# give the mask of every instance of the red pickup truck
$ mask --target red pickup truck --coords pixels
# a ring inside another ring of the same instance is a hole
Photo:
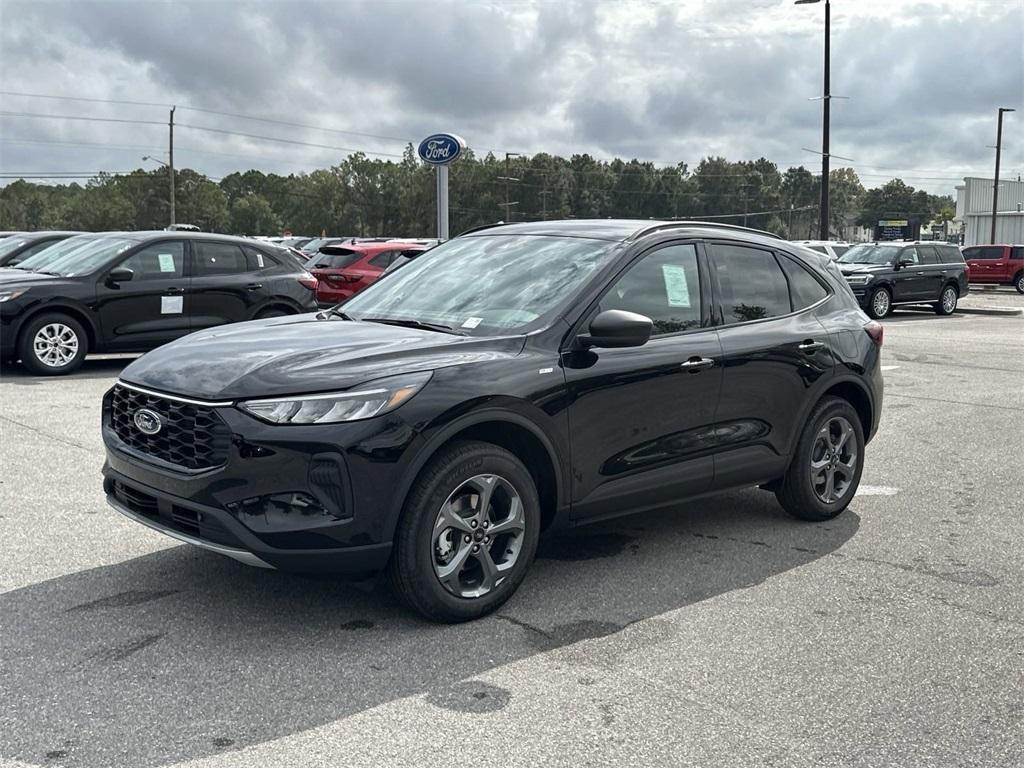
[[[1019,293],[1024,294],[1024,245],[985,245],[963,248],[962,252],[969,269],[969,282],[980,283],[1013,285]]]

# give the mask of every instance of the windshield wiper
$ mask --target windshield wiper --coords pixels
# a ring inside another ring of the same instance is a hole
[[[335,305],[318,313],[317,318],[324,320],[328,319],[333,316],[339,317],[341,319],[347,321],[354,321],[355,319],[343,311],[340,307],[340,305]]]
[[[460,336],[468,336],[465,332],[460,331],[446,325],[410,319],[386,318],[373,318],[369,317],[362,319],[367,322],[374,322],[399,326],[423,329]]]

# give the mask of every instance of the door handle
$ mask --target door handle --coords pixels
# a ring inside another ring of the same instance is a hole
[[[264,286],[260,283],[251,283],[246,286],[248,290],[252,291],[253,290],[257,290],[262,288]]]
[[[180,294],[184,293],[184,289],[177,287],[170,287],[166,289],[166,293],[171,294]]]
[[[679,366],[684,370],[691,373],[696,373],[710,368],[714,366],[714,360],[709,358],[693,357],[684,362]]]
[[[823,349],[826,345],[822,342],[807,340],[800,344],[798,347],[801,351],[809,354]]]

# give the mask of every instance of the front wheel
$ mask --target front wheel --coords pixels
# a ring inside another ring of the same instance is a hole
[[[813,410],[806,424],[787,472],[776,490],[776,495],[780,503],[788,513],[800,519],[812,521],[822,521],[836,517],[850,504],[857,490],[863,469],[865,440],[859,416],[849,402],[840,398],[828,397],[821,401]]]
[[[892,300],[891,295],[887,289],[883,287],[879,287],[873,291],[868,302],[867,313],[870,317],[877,320],[882,319],[890,313],[892,304]]]
[[[29,371],[38,375],[63,375],[73,372],[81,366],[88,349],[88,338],[82,325],[76,320],[65,314],[53,313],[39,316],[29,321],[22,331],[19,344],[19,352],[22,363]]]
[[[937,315],[952,315],[957,306],[958,298],[958,291],[951,284],[943,288],[939,301],[933,306]]]
[[[455,443],[435,457],[417,478],[405,506],[395,535],[394,548],[389,567],[392,584],[403,601],[430,620],[455,623],[482,617],[498,608],[514,593],[525,576],[536,552],[541,517],[538,493],[530,473],[514,454],[496,445],[475,441]]]

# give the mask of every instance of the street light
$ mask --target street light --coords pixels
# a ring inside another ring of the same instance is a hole
[[[146,155],[142,157],[142,161],[153,161],[168,169],[170,184],[170,193],[169,197],[170,213],[170,225],[173,227],[175,223],[175,204],[174,185],[175,185],[173,165],[155,157]]]
[[[825,0],[824,65],[823,123],[822,146],[822,166],[820,210],[819,240],[829,240],[829,139],[830,113],[830,0]],[[821,0],[795,0],[795,5],[816,4]]]
[[[1004,113],[1017,111],[1015,109],[999,107],[998,110],[997,133],[995,168],[993,191],[993,212],[991,230],[991,243],[996,244],[998,203],[998,193],[1000,168],[1001,144],[1003,117]]]

